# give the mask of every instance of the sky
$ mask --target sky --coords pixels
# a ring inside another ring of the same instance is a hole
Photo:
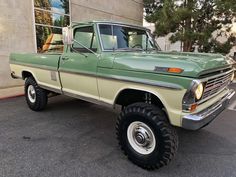
[[[61,3],[62,4],[60,0],[50,0],[52,7],[52,11],[59,13],[65,13],[65,10],[61,7]]]

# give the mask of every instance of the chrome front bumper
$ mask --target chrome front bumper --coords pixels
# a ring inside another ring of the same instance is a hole
[[[195,114],[191,114],[187,115],[182,118],[182,126],[184,129],[195,130],[199,129],[207,125],[217,117],[226,107],[229,103],[230,99],[234,96],[235,92],[234,90],[229,90],[229,92],[225,95],[217,102],[209,107],[200,112]]]

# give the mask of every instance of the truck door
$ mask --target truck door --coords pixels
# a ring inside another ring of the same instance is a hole
[[[97,69],[98,57],[93,53],[84,47],[85,46],[91,50],[95,52],[97,51],[98,45],[93,26],[85,26],[79,27],[74,29],[74,39],[80,43],[73,42],[75,43],[70,47],[68,47],[67,52],[62,55],[60,61],[59,73],[61,78],[62,90],[65,95],[87,99],[94,99],[98,101],[99,97],[97,85],[97,79],[96,75],[97,73]]]

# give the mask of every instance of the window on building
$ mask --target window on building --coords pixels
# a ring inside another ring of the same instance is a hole
[[[48,52],[62,52],[63,50],[62,35],[62,27],[68,26],[70,23],[70,19],[69,0],[34,0],[34,8],[35,22],[36,36],[37,48],[37,52],[41,53]]]

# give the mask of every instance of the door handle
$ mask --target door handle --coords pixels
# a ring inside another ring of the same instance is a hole
[[[69,57],[68,56],[64,56],[63,55],[62,60],[69,60]]]

